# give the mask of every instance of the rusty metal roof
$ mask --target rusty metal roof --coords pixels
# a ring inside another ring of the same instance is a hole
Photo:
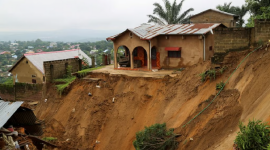
[[[209,32],[220,25],[219,23],[199,23],[197,24],[178,24],[166,25],[162,26],[158,25],[142,24],[141,26],[131,29],[127,29],[126,31],[130,31],[135,34],[139,37],[144,40],[149,40],[159,35],[198,35],[205,34]],[[107,38],[107,40],[112,40],[116,38],[118,36],[122,34],[121,32],[120,34],[112,36]]]
[[[22,101],[14,102],[8,102],[0,100],[0,128],[4,126],[4,124],[8,121],[21,105],[23,103]]]

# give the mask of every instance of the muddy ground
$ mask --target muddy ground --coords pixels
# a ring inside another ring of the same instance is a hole
[[[269,51],[259,50],[249,57],[236,72],[229,81],[224,90],[206,110],[189,124],[183,127],[186,123],[207,106],[209,105],[212,99],[217,92],[215,88],[216,84],[221,81],[225,81],[248,52],[234,52],[227,56],[231,60],[224,74],[213,81],[200,82],[199,74],[210,68],[210,62],[199,63],[186,69],[175,77],[166,76],[163,78],[139,77],[130,77],[123,75],[112,75],[101,73],[93,73],[87,77],[101,79],[98,81],[87,79],[77,79],[68,89],[65,94],[60,97],[53,86],[48,86],[46,98],[48,99],[46,103],[42,100],[35,110],[36,115],[41,119],[45,119],[46,125],[44,136],[52,136],[58,138],[62,149],[83,149],[106,150],[130,150],[134,149],[132,142],[134,141],[136,132],[142,130],[145,126],[149,126],[156,123],[167,123],[167,127],[171,128],[175,128],[175,132],[182,135],[178,138],[179,144],[179,150],[183,149],[188,150],[231,150],[233,143],[238,131],[238,124],[240,120],[247,124],[249,119],[259,119],[265,121],[270,121],[270,105],[269,101],[270,95],[270,55]],[[93,96],[88,96],[89,91]]]

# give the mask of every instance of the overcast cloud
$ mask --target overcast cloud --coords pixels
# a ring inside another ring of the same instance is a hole
[[[163,0],[0,0],[0,31],[50,31],[64,29],[82,29],[105,30],[124,30],[127,28],[132,28],[148,21],[147,15],[153,13],[153,3],[158,2],[163,4]],[[195,14],[210,8],[214,8],[219,4],[231,1],[225,0],[185,0],[183,7],[183,11],[191,7],[195,9],[191,14]],[[233,1],[232,5],[239,6],[244,4],[246,0],[230,0]]]

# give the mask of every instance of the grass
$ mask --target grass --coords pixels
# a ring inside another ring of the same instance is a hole
[[[48,142],[52,142],[57,140],[57,138],[53,137],[45,137],[41,139]]]
[[[68,87],[68,85],[72,83],[76,78],[77,77],[74,76],[70,77],[58,79],[55,79],[54,82],[65,82],[62,84],[56,85],[57,89],[60,94],[62,94],[63,90],[67,87]]]
[[[82,77],[83,77],[87,75],[87,73],[88,73],[94,70],[100,69],[106,66],[101,66],[94,68],[90,68],[82,70],[77,72],[81,78]]]

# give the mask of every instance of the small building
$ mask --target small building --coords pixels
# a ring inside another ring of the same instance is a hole
[[[236,27],[236,22],[238,21],[239,17],[237,15],[221,11],[219,10],[209,9],[197,14],[190,17],[190,22],[193,23],[221,23],[227,27],[229,28],[234,27]]]
[[[37,53],[25,54],[16,62],[9,71],[10,72],[12,73],[14,82],[33,83],[40,83],[49,82],[57,78],[62,78],[67,73],[67,69],[69,65],[73,67],[72,68],[71,72],[76,72],[80,70],[81,69],[82,59],[86,58],[89,64],[91,65],[91,58],[90,58],[82,51],[78,49],[74,49],[72,50],[58,51]]]
[[[57,43],[55,42],[51,42],[49,47],[53,48],[51,47],[57,47]]]
[[[209,60],[213,56],[214,52],[214,36],[213,29],[224,26],[220,24],[208,23],[202,23],[198,24],[187,24],[165,25],[166,26],[143,24],[138,27],[132,29],[128,29],[121,33],[117,35],[107,38],[107,40],[113,41],[114,45],[114,51],[115,69],[121,69],[118,64],[122,65],[131,69],[138,68],[143,68],[148,70],[155,69],[166,68],[164,69],[175,68],[181,68],[187,66],[192,65],[204,60]],[[119,52],[120,50],[124,50],[124,55]],[[121,61],[126,62],[121,64]]]
[[[34,49],[34,47],[32,46],[28,46],[28,49]]]

